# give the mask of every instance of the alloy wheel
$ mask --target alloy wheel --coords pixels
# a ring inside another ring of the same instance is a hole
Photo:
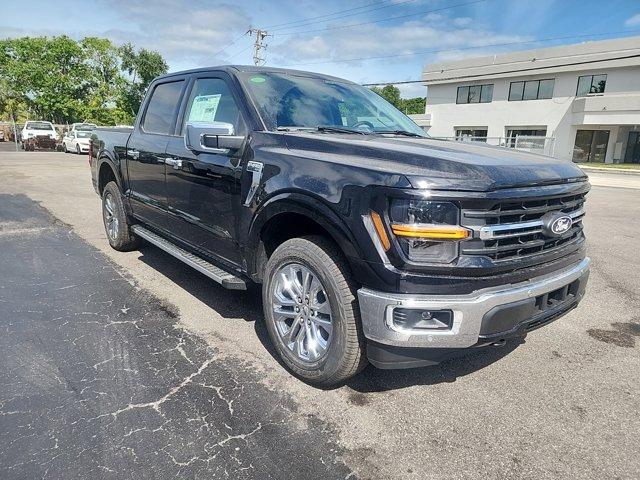
[[[105,225],[107,233],[111,240],[116,241],[118,233],[119,223],[118,219],[115,213],[116,205],[113,197],[111,193],[106,193],[103,204],[103,213]]]
[[[284,345],[303,363],[315,363],[326,355],[333,337],[333,327],[331,307],[325,288],[316,274],[309,267],[296,263],[290,263],[281,267],[276,274],[272,294],[272,308],[277,332]]]

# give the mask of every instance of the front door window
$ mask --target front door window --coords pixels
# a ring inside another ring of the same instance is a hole
[[[610,132],[606,130],[578,130],[576,136],[575,144],[573,154],[573,162],[597,162],[601,163],[605,162],[606,155]]]

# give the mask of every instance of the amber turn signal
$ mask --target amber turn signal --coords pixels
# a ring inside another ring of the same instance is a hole
[[[423,224],[392,224],[392,231],[396,236],[440,240],[460,240],[468,238],[470,234],[469,230],[459,226]]]
[[[383,247],[386,252],[391,248],[391,244],[385,229],[381,216],[376,212],[372,210],[370,214],[374,227]]]

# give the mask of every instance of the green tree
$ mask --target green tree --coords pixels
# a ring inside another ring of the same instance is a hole
[[[375,86],[371,88],[374,92],[386,99],[390,103],[405,114],[415,114],[424,113],[426,104],[426,97],[419,97],[408,99],[401,98],[400,90],[395,86],[390,84],[385,86],[382,88]]]
[[[6,119],[14,115],[21,121],[27,117],[52,121],[56,123],[69,123],[87,120],[102,124],[130,123],[137,112],[145,89],[154,77],[167,71],[167,66],[159,53],[143,49],[137,51],[130,45],[120,48],[115,47],[108,39],[88,37],[78,42],[66,36],[53,37],[28,37],[0,40],[0,115]]]
[[[145,93],[147,87],[154,78],[167,72],[168,66],[160,54],[157,52],[144,49],[140,49],[136,52],[132,44],[128,43],[121,47],[119,51],[122,62],[122,69],[129,74],[129,81],[124,90],[121,105],[123,109],[125,109],[135,115],[139,108]]]
[[[424,114],[426,105],[426,97],[414,97],[416,98],[404,99],[402,100],[403,106],[402,111],[407,114]]]

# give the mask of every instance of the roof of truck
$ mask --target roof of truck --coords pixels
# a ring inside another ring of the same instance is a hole
[[[304,71],[291,69],[248,65],[224,65],[220,66],[214,66],[173,72],[157,77],[156,80],[158,79],[181,75],[214,71],[223,71],[229,74],[233,74],[237,72],[260,73],[276,73],[300,76],[310,76],[335,81],[352,83],[354,82],[337,77],[314,72]]]

